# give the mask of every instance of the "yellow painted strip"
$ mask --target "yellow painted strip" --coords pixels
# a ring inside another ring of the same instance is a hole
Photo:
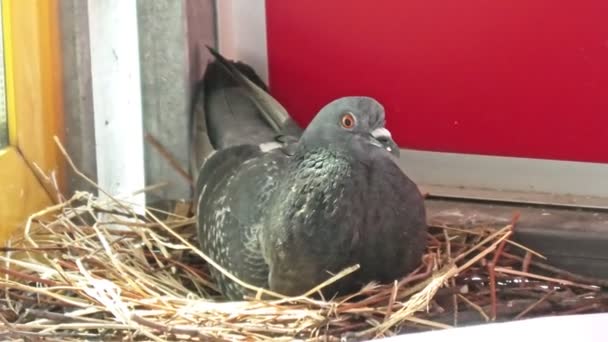
[[[5,76],[6,90],[7,112],[8,130],[9,144],[15,146],[17,145],[17,119],[16,115],[17,111],[15,107],[14,65],[14,61],[12,23],[12,17],[10,14],[10,2],[14,0],[2,0],[2,23],[4,51]]]
[[[5,26],[8,45],[10,53],[6,53],[10,72],[9,100],[12,131],[17,133],[11,139],[12,146],[16,146],[32,169],[35,163],[45,175],[38,178],[50,194],[55,194],[53,184],[45,179],[50,176],[54,177],[62,190],[64,189],[65,171],[65,162],[53,140],[55,134],[64,142],[62,76],[59,25],[58,0],[2,0],[4,18],[10,18]]]
[[[0,245],[4,246],[8,238],[17,231],[23,229],[25,222],[30,215],[52,205],[50,198],[21,156],[19,152],[13,147],[9,147],[0,151]]]
[[[5,244],[7,238],[22,227],[30,215],[52,204],[52,197],[48,194],[55,194],[53,184],[33,171],[35,165],[47,176],[53,176],[58,182],[61,190],[64,183],[65,162],[53,140],[54,134],[64,140],[63,114],[58,4],[57,0],[1,0],[3,22],[2,26],[4,41],[7,108],[9,131],[9,147],[0,151],[0,244]]]

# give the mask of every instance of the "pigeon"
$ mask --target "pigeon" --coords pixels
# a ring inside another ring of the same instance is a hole
[[[271,290],[287,296],[302,295],[345,268],[354,265],[361,266],[358,270],[322,289],[322,296],[334,296],[353,292],[371,282],[386,283],[405,276],[420,264],[426,245],[427,228],[424,200],[417,186],[396,164],[395,153],[386,146],[396,146],[385,126],[385,114],[383,106],[373,98],[365,96],[351,96],[335,99],[322,108],[305,129],[301,129],[269,94],[267,89],[248,65],[228,61],[211,48],[215,60],[209,63],[197,91],[196,116],[203,116],[208,149],[202,159],[196,182],[196,223],[201,250],[228,272],[250,285]],[[211,274],[223,295],[230,300],[239,300],[255,294],[212,267]]]

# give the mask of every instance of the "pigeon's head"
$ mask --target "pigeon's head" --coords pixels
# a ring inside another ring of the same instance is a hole
[[[356,146],[369,145],[385,149],[392,154],[398,157],[400,151],[398,146],[392,138],[391,134],[385,127],[385,114],[383,106],[373,98],[360,96],[338,98],[324,106],[308,126],[302,136],[302,140],[306,146],[313,146],[323,144],[330,146],[352,145]]]

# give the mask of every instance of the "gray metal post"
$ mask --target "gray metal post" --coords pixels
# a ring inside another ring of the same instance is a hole
[[[189,139],[190,123],[191,90],[193,84],[200,76],[204,67],[203,44],[214,44],[213,1],[138,0],[138,9],[142,79],[143,116],[144,134],[150,134],[166,149],[185,170],[189,169],[191,154],[191,143]],[[148,201],[151,203],[186,199],[190,197],[190,184],[151,144],[145,143],[145,164],[147,184],[150,185],[169,181],[169,185],[156,192],[148,193]]]
[[[93,179],[97,179],[97,173],[93,108],[93,100],[91,82],[91,67],[89,37],[88,2],[80,0],[62,0],[59,2],[62,61],[64,105],[66,139],[64,143],[69,154],[81,171]],[[77,190],[94,192],[95,188],[78,176],[69,168],[67,174],[67,190],[70,195]]]

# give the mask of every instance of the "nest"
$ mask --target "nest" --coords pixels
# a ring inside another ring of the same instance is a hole
[[[347,269],[302,296],[288,298],[257,288],[257,293],[276,297],[261,301],[260,296],[237,302],[223,301],[209,275],[209,267],[215,267],[228,274],[197,248],[194,220],[187,215],[139,207],[125,199],[79,192],[71,198],[30,217],[21,236],[15,238],[0,254],[0,307],[4,328],[0,329],[0,340],[43,338],[50,341],[121,340],[263,340],[267,339],[304,340],[364,340],[404,333],[494,321],[519,319],[537,316],[605,311],[608,307],[607,285],[604,281],[575,275],[546,264],[541,255],[511,240],[517,221],[501,229],[484,226],[471,227],[436,224],[430,228],[428,250],[419,268],[405,277],[390,284],[369,284],[355,294],[324,300],[314,295],[319,289],[357,270],[357,265]]]

